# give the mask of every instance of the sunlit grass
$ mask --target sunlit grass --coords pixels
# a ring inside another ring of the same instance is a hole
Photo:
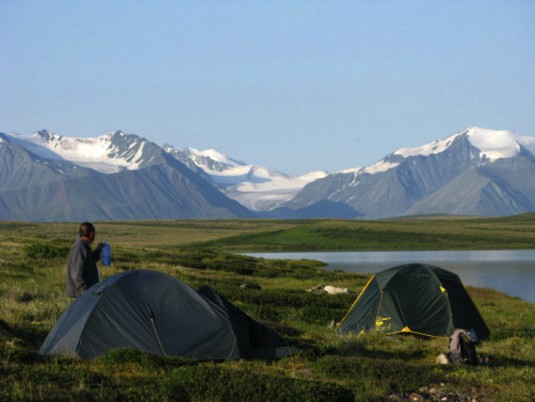
[[[254,391],[263,387],[281,400],[349,400],[384,400],[393,394],[417,392],[423,387],[436,387],[441,393],[456,392],[492,401],[529,401],[535,399],[535,312],[532,304],[489,289],[467,288],[491,330],[493,336],[477,349],[480,354],[489,357],[492,365],[476,367],[435,365],[436,355],[447,352],[447,339],[421,339],[409,336],[337,335],[331,323],[340,321],[369,278],[363,275],[324,271],[319,263],[311,261],[271,261],[225,254],[230,250],[269,247],[356,247],[379,247],[380,236],[388,230],[393,232],[383,245],[388,248],[408,232],[427,236],[446,231],[443,245],[480,245],[487,241],[501,249],[520,247],[529,239],[535,239],[535,219],[529,215],[527,219],[430,219],[370,222],[344,221],[181,221],[97,223],[97,241],[107,239],[112,245],[114,264],[101,270],[104,278],[129,269],[151,269],[176,277],[195,289],[203,285],[211,286],[257,320],[266,321],[290,341],[298,344],[302,350],[299,354],[272,362],[256,361],[231,361],[216,363],[201,363],[178,358],[152,356],[133,351],[115,351],[91,361],[37,355],[42,341],[71,300],[64,296],[66,254],[75,237],[78,225],[65,223],[29,224],[0,223],[0,325],[0,400],[222,400],[209,393],[219,389],[219,397],[235,398],[240,389],[245,400],[262,400],[262,394]],[[331,296],[306,291],[319,284],[351,289],[354,294]],[[413,240],[398,242],[397,247],[414,247]],[[212,388],[194,387],[194,383],[213,384]]]

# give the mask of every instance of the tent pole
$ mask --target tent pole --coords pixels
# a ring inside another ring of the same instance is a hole
[[[155,325],[154,318],[151,316],[150,318],[153,330],[154,333],[158,342],[158,343],[163,355],[166,356],[167,356],[163,348],[163,346],[157,332]]]

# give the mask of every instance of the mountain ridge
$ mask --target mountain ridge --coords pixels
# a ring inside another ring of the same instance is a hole
[[[46,207],[31,208],[31,198],[53,199],[61,206],[57,211],[69,211],[69,203],[85,205],[78,195],[86,193],[80,186],[103,187],[97,193],[105,193],[95,208],[85,207],[100,219],[219,218],[240,217],[299,218],[329,218],[368,219],[427,214],[503,215],[535,211],[535,140],[506,130],[492,130],[474,126],[444,138],[417,147],[397,149],[372,165],[346,169],[332,174],[318,170],[295,178],[265,167],[238,161],[214,149],[178,148],[167,144],[162,147],[145,138],[119,130],[96,137],[83,138],[59,136],[47,130],[40,130],[30,135],[0,134],[0,201],[5,207],[0,219],[25,219],[25,213],[37,219],[47,220]],[[61,219],[61,212],[57,212],[53,219]]]
[[[63,158],[58,143],[72,151],[72,142],[62,137],[52,137],[40,131],[39,138],[33,137],[27,149],[20,146],[21,138],[10,142],[11,137],[4,134],[0,137],[0,206],[0,220],[61,221],[151,219],[192,219],[249,218],[256,216],[236,201],[230,199],[220,192],[208,181],[156,146],[151,148],[151,143],[136,136],[126,138],[122,152],[114,147],[118,141],[124,140],[125,136],[117,132],[106,138],[79,141],[74,145],[83,147],[89,144],[104,149],[108,158],[102,165],[100,171],[78,165]],[[78,162],[82,159],[94,167],[96,159],[103,159],[100,153],[92,158],[79,158],[86,150],[73,158]],[[53,152],[51,160],[38,155],[43,149]],[[28,149],[35,150],[43,140],[49,147],[41,147],[36,154]],[[61,170],[62,165],[69,169]]]
[[[308,184],[289,202],[281,206],[297,211],[324,200],[342,203],[349,206],[356,212],[367,218],[380,218],[418,214],[453,213],[471,215],[491,215],[514,214],[535,210],[535,180],[528,180],[535,176],[535,138],[518,136],[512,132],[489,130],[476,127],[468,129],[449,137],[415,148],[402,148],[388,155],[382,160],[368,167],[338,173]],[[463,197],[464,188],[471,188],[471,180],[458,178],[469,174],[473,181],[482,181],[482,167],[489,167],[502,165],[502,176],[508,176],[509,182],[506,187],[500,175],[488,176],[487,190],[476,197]],[[525,159],[522,177],[515,174],[515,166],[499,161]],[[499,197],[507,197],[509,208],[497,205],[503,201]],[[423,201],[434,194],[433,202]],[[520,197],[524,201],[515,201],[514,197]],[[479,147],[474,145],[474,137]]]

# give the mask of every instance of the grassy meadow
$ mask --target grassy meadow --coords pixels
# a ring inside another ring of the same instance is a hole
[[[302,348],[299,354],[272,362],[252,361],[198,362],[176,357],[157,357],[131,350],[116,350],[90,361],[54,356],[42,356],[37,353],[48,332],[71,301],[63,295],[66,257],[78,230],[78,223],[22,223],[0,222],[0,401],[50,400],[105,401],[143,400],[152,401],[333,401],[429,400],[535,401],[535,309],[533,304],[487,289],[467,288],[492,332],[491,338],[478,348],[479,354],[489,358],[490,364],[481,366],[441,365],[434,363],[438,354],[447,352],[448,339],[420,339],[410,336],[381,337],[372,335],[337,336],[330,323],[341,320],[369,278],[364,275],[325,271],[318,261],[263,260],[231,254],[235,252],[270,251],[333,251],[535,249],[535,213],[505,218],[453,218],[433,217],[375,221],[318,220],[288,221],[262,220],[97,222],[97,241],[107,240],[112,246],[114,264],[100,270],[103,277],[133,269],[151,269],[169,274],[195,288],[208,284],[255,319],[262,321]],[[327,295],[305,291],[319,284],[352,289],[353,294]]]

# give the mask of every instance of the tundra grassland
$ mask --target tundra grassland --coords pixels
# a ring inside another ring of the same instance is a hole
[[[134,400],[161,401],[333,401],[428,400],[535,401],[535,309],[533,304],[489,289],[467,288],[491,330],[491,338],[478,348],[479,354],[488,358],[490,363],[478,366],[435,364],[436,355],[447,352],[448,339],[422,339],[409,336],[382,337],[373,335],[338,336],[330,324],[341,320],[369,278],[364,275],[325,271],[318,261],[263,260],[234,254],[234,252],[319,250],[332,251],[369,250],[530,249],[535,247],[535,213],[506,218],[455,218],[435,217],[374,221],[318,220],[289,221],[259,220],[97,222],[97,241],[107,240],[112,244],[114,261],[111,267],[100,269],[104,277],[134,269],[148,269],[167,273],[195,288],[208,284],[252,317],[263,322],[300,347],[300,353],[273,362],[251,361],[198,362],[183,358],[154,356],[132,350],[112,350],[108,354],[89,361],[66,357],[40,355],[38,351],[47,334],[71,300],[63,295],[66,257],[77,232],[78,223],[26,223],[0,222],[0,401],[41,400],[115,401]],[[328,295],[306,291],[320,283],[352,290],[350,294]]]

